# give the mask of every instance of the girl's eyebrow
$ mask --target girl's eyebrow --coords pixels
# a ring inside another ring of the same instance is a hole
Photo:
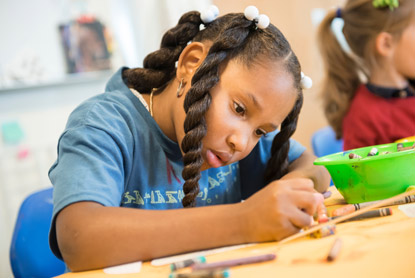
[[[254,94],[248,92],[247,94],[246,92],[246,94],[256,108],[261,111],[263,110],[262,107],[258,101]],[[272,129],[276,130],[278,126],[275,125],[271,123],[268,124],[270,125]]]
[[[254,94],[248,92],[247,95],[251,100],[256,107],[260,110],[262,110],[262,107],[257,100]]]

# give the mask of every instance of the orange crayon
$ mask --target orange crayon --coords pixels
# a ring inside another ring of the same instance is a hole
[[[346,205],[344,206],[339,208],[332,211],[332,216],[340,216],[348,214],[354,212],[356,209],[354,205]]]

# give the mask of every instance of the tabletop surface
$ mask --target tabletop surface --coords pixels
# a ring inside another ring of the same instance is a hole
[[[336,234],[331,236],[317,239],[308,237],[304,237],[285,243],[274,242],[255,244],[247,247],[206,256],[207,262],[212,262],[271,253],[275,253],[277,258],[272,261],[240,266],[230,268],[230,278],[267,277],[352,277],[415,277],[415,217],[409,217],[396,206],[391,206],[393,214],[389,216],[342,223],[336,225]],[[154,266],[149,262],[143,262],[139,273],[121,274],[107,274],[102,270],[98,270],[64,274],[57,277],[62,278],[78,278],[111,277],[115,278],[124,277],[128,278],[137,277],[169,277],[170,271],[170,265]],[[333,186],[330,189],[334,194],[324,201],[329,211],[344,204],[344,199]],[[342,242],[341,249],[336,259],[330,263],[326,260],[328,253],[336,238],[340,238]]]

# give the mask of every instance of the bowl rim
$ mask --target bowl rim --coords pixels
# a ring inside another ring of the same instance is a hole
[[[389,158],[394,158],[404,156],[411,154],[415,155],[415,149],[411,149],[407,150],[393,152],[386,155],[382,155],[368,156],[362,158],[352,159],[328,160],[333,156],[337,156],[340,154],[348,158],[347,154],[354,152],[358,152],[360,150],[365,149],[376,148],[380,149],[388,147],[393,145],[397,145],[397,143],[390,143],[386,144],[376,145],[358,148],[345,151],[331,154],[318,158],[314,161],[314,165],[330,165],[347,164],[345,165],[352,164],[361,163],[369,161],[375,161],[384,159]]]

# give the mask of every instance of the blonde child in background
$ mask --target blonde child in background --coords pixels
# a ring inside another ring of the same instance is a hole
[[[398,139],[415,135],[415,91],[414,87],[415,71],[415,0],[374,0],[350,0],[345,3],[344,7],[329,11],[319,27],[318,40],[326,70],[322,93],[325,113],[329,123],[335,131],[338,138],[344,138],[344,150],[367,146],[393,142]]]
[[[188,12],[181,17],[177,26],[167,31],[163,36],[160,49],[145,57],[143,68],[121,68],[109,81],[105,92],[86,101],[73,111],[58,144],[58,159],[50,170],[49,176],[54,187],[54,209],[50,237],[51,250],[73,271],[86,270],[220,246],[282,239],[313,223],[311,218],[324,201],[321,193],[327,189],[330,180],[326,169],[312,165],[315,157],[296,141],[289,139],[295,131],[303,100],[302,88],[308,83],[306,77],[302,76],[299,61],[282,33],[252,6],[243,13],[228,14],[215,19],[218,12],[214,6],[204,13]]]

